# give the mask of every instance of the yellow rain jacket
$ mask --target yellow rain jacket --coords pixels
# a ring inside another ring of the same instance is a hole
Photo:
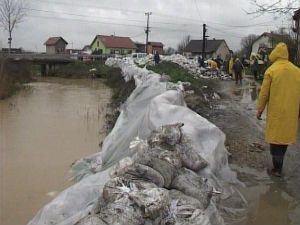
[[[233,78],[234,80],[235,78],[235,74],[233,69],[234,59],[235,58],[231,57],[229,63],[229,74],[232,74]]]
[[[207,62],[210,66],[211,68],[216,69],[217,67],[217,63],[213,60],[208,60]]]
[[[274,144],[283,144],[288,145],[296,142],[298,122],[300,91],[300,69],[290,62],[288,60],[288,50],[286,44],[280,42],[271,53],[269,57],[270,60],[273,64],[266,70],[258,101],[257,108],[258,111],[262,112],[267,104],[267,117],[265,137],[266,142]]]

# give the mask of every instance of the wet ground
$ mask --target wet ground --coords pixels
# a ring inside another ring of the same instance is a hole
[[[111,98],[111,90],[105,86],[102,80],[88,80],[82,79],[78,80],[53,78],[46,78],[30,84],[26,88],[11,98],[0,102],[0,182],[1,186],[0,199],[0,225],[10,225],[25,224],[32,219],[39,209],[52,199],[61,191],[72,184],[68,170],[73,161],[82,157],[99,151],[99,144],[104,138],[106,134],[104,128],[104,117]]]
[[[217,90],[222,99],[213,103],[213,108],[208,118],[212,122],[222,129],[227,138],[226,146],[231,155],[229,161],[233,170],[237,172],[238,177],[245,185],[245,187],[237,187],[247,200],[247,209],[243,218],[236,223],[229,221],[229,224],[245,224],[249,225],[260,224],[299,224],[299,210],[300,170],[299,153],[300,149],[299,138],[297,143],[289,147],[285,157],[283,172],[283,178],[270,177],[265,170],[271,166],[271,160],[269,152],[269,146],[265,143],[264,138],[265,114],[262,121],[256,120],[256,104],[260,85],[248,79],[244,79],[243,85],[237,85],[232,81],[218,81],[218,86]]]

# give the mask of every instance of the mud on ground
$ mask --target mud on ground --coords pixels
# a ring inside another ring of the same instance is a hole
[[[216,125],[226,134],[226,147],[230,154],[229,162],[237,165],[253,167],[259,169],[267,167],[266,161],[268,146],[264,141],[264,135],[262,127],[256,123],[252,123],[255,119],[255,114],[253,114],[253,109],[256,109],[254,103],[256,99],[257,92],[256,88],[251,86],[248,82],[241,86],[235,86],[232,81],[218,81],[214,81],[214,89],[206,88],[201,91],[195,92],[195,94],[186,97],[185,99],[188,106],[190,108]]]
[[[187,106],[206,118],[220,128],[226,134],[226,140],[225,144],[230,154],[229,158],[229,162],[232,169],[237,172],[238,179],[244,183],[246,187],[237,187],[247,200],[248,206],[245,217],[243,221],[227,221],[228,224],[290,224],[294,225],[299,224],[300,219],[299,210],[300,167],[299,156],[300,143],[299,145],[300,129],[298,132],[298,140],[296,144],[289,146],[284,161],[282,178],[271,177],[267,174],[266,169],[271,167],[271,157],[269,151],[269,146],[264,139],[264,131],[266,118],[264,113],[261,121],[256,119],[256,104],[260,85],[247,78],[243,80],[243,85],[235,85],[235,81],[216,81],[213,90],[207,90],[206,95],[209,101],[204,97],[202,93],[186,97]],[[215,92],[219,94],[220,98],[213,98]]]

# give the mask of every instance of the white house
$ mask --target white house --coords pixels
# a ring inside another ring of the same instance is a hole
[[[61,37],[51,37],[43,44],[46,45],[46,52],[47,54],[51,54],[64,53],[66,48],[66,44],[67,45],[69,44]]]
[[[285,39],[286,35],[283,35],[270,32],[272,33],[270,33],[266,32],[261,35],[253,42],[252,47],[252,52],[254,53],[258,53],[260,48],[263,48],[267,50],[270,50],[274,48],[278,42],[282,41]]]

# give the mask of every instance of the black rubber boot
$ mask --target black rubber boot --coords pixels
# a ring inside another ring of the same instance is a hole
[[[283,155],[273,155],[272,158],[273,164],[273,168],[271,172],[274,175],[280,177],[281,175],[283,163]]]

